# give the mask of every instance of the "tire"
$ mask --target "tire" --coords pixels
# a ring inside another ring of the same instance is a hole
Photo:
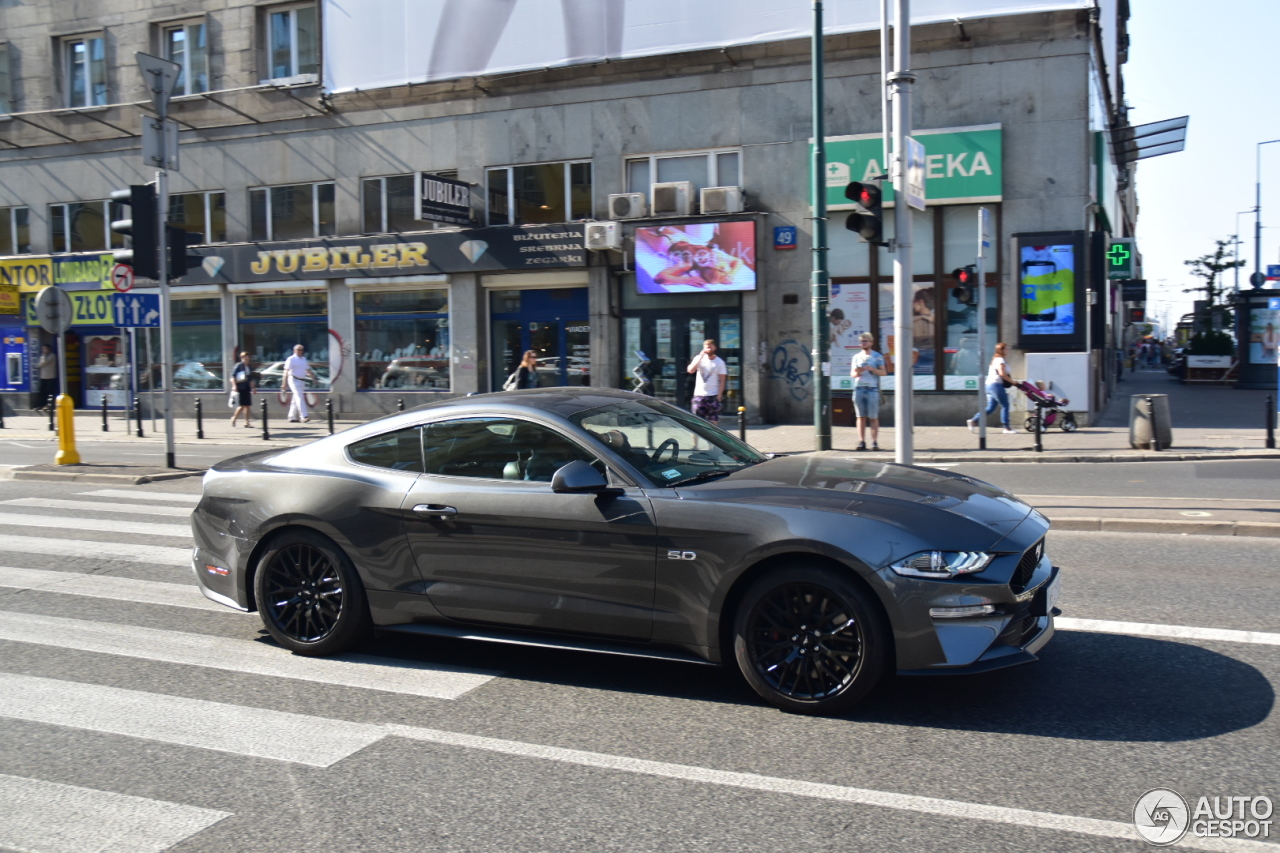
[[[366,594],[358,574],[346,554],[325,536],[306,529],[290,529],[277,536],[259,562],[253,585],[259,612],[266,629],[281,646],[301,655],[318,656],[337,654],[358,645],[370,635],[372,624]]]
[[[1058,426],[1065,432],[1073,432],[1077,430],[1078,426],[1073,413],[1067,412]]]
[[[1027,432],[1034,433],[1037,431],[1039,425],[1040,419],[1037,415],[1028,416],[1024,425]]]
[[[888,628],[877,604],[853,580],[830,568],[801,565],[773,571],[754,582],[743,597],[734,619],[734,653],[740,672],[751,687],[767,702],[784,711],[810,715],[831,715],[845,712],[866,696],[885,675],[891,644]]]

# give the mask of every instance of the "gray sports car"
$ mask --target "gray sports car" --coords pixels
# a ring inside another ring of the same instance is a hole
[[[972,673],[1031,661],[1052,635],[1059,571],[1045,555],[1046,518],[990,483],[942,471],[884,463],[834,451],[772,458],[683,410],[643,395],[598,388],[554,388],[464,397],[398,413],[294,449],[262,451],[221,463],[208,472],[194,519],[193,567],[206,597],[242,610],[257,610],[275,641],[300,655],[327,655],[347,650],[378,629],[721,663],[733,661],[760,696],[782,710],[812,714],[841,713],[890,673]]]

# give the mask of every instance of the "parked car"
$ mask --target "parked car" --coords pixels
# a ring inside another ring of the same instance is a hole
[[[258,390],[279,390],[282,386],[284,370],[284,361],[277,361],[256,372]],[[320,390],[327,390],[330,382],[328,365],[311,362],[311,368],[316,378],[307,382],[306,387],[307,391]]]
[[[174,373],[174,390],[221,390],[226,386],[221,376],[210,371],[200,362],[187,362],[181,364]]]
[[[304,655],[331,655],[354,648],[374,629],[733,664],[761,697],[783,710],[812,714],[843,713],[892,671],[920,674],[975,673],[1032,661],[1053,634],[1060,573],[1045,553],[1046,517],[996,486],[955,473],[875,461],[838,451],[771,458],[679,408],[643,395],[601,388],[543,388],[453,399],[394,414],[293,449],[271,449],[218,463],[205,476],[201,499],[192,516],[195,572],[207,597],[240,610],[258,610],[269,634],[285,649]]]
[[[449,378],[449,362],[447,358],[426,356],[411,356],[397,358],[388,363],[380,380],[380,388],[448,388]]]

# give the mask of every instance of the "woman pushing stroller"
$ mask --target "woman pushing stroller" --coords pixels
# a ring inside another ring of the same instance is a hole
[[[978,419],[990,414],[999,405],[1001,409],[1001,418],[1004,434],[1018,434],[1010,425],[1010,404],[1006,389],[1015,384],[1008,372],[1006,359],[1007,343],[1001,342],[996,344],[986,377],[987,404],[985,410],[977,413],[965,423],[970,431],[976,433],[978,429]]]

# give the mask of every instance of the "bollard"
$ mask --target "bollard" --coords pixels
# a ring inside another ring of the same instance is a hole
[[[262,436],[263,440],[269,440],[270,436],[268,425],[268,404],[265,398],[260,402],[260,414],[262,425]]]
[[[102,432],[109,432],[108,417],[108,406],[105,392],[102,401],[101,411],[102,425]]]
[[[140,404],[140,397],[134,397],[133,402],[133,410],[136,422],[136,436],[140,438],[144,437]]]
[[[4,418],[4,407],[3,398],[0,398],[0,429],[5,429]]]
[[[1036,400],[1036,418],[1035,441],[1034,448],[1035,452],[1043,452],[1042,437],[1045,413],[1042,401]]]
[[[75,446],[74,423],[74,407],[71,397],[66,395],[60,395],[56,403],[58,423],[58,441],[59,449],[55,456],[55,464],[62,465],[79,464],[81,460]]]
[[[405,411],[405,404],[403,398],[397,398],[397,411]]]
[[[204,439],[202,416],[202,402],[198,397],[195,401],[195,408],[197,435],[197,439]]]
[[[328,397],[325,402],[328,431],[331,436],[334,432],[334,421],[332,399]]]
[[[746,444],[746,420],[745,418],[746,410],[745,406],[738,406],[738,417],[739,437],[742,442]]]
[[[49,397],[47,407],[49,416],[48,431],[55,431],[55,417],[57,408],[57,404],[54,397]]]
[[[1153,398],[1147,396],[1148,412],[1150,420],[1151,436],[1151,450],[1159,452],[1161,449],[1158,436],[1156,410]]]
[[[1265,408],[1266,438],[1265,447],[1268,449],[1276,449],[1275,433],[1276,419],[1276,407],[1274,398],[1269,394],[1265,400]],[[2,418],[0,418],[0,427],[3,426]]]

